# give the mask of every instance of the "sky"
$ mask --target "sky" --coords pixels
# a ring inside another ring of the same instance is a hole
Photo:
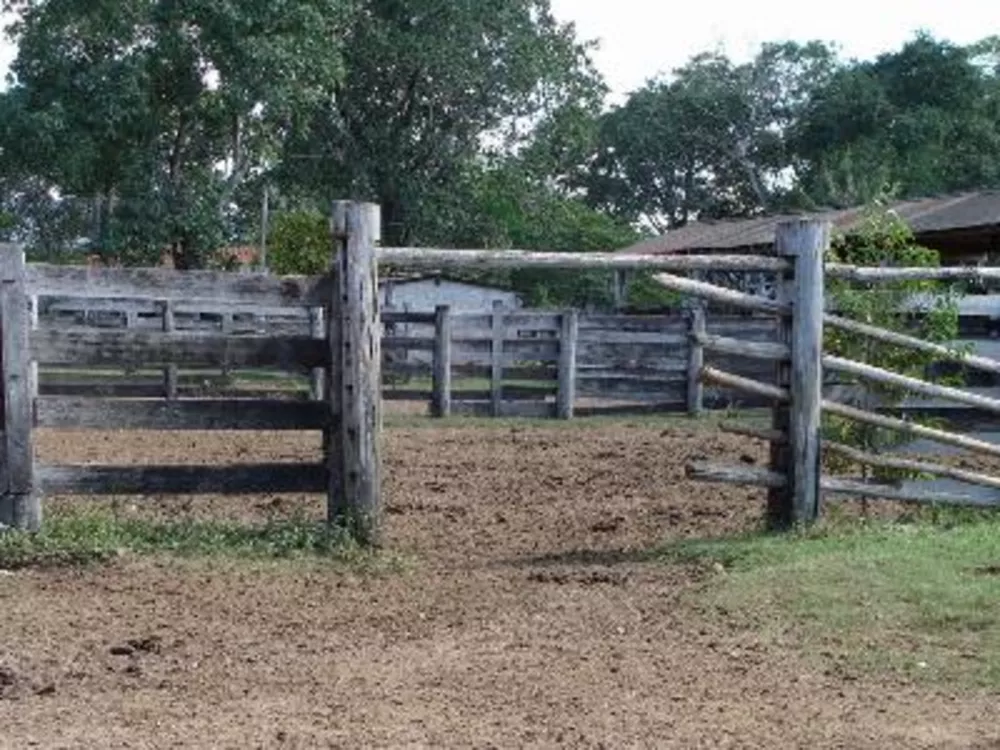
[[[837,0],[833,2],[809,2],[805,0],[695,0],[689,4],[659,0],[551,0],[554,12],[561,21],[576,23],[579,37],[601,42],[593,58],[611,86],[613,100],[618,100],[650,78],[670,71],[701,51],[721,50],[738,62],[749,59],[764,41],[819,39],[837,44],[846,58],[868,59],[884,51],[895,49],[921,29],[960,45],[1000,33],[1000,3],[995,0]],[[0,44],[0,77],[4,76],[15,51],[6,41]]]

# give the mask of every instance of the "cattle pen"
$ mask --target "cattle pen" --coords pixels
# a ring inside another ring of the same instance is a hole
[[[340,202],[333,207],[331,271],[315,278],[153,269],[100,269],[26,264],[20,248],[4,247],[0,272],[0,320],[4,433],[0,469],[0,524],[20,529],[40,528],[44,494],[107,494],[309,492],[326,494],[328,522],[345,525],[364,543],[379,545],[383,521],[381,456],[383,348],[401,345],[382,331],[393,316],[383,317],[378,304],[378,267],[483,269],[518,267],[652,271],[662,285],[679,293],[775,318],[775,342],[748,341],[709,331],[697,314],[685,336],[693,353],[684,364],[685,401],[705,383],[752,394],[773,406],[772,429],[755,433],[772,443],[770,467],[763,469],[695,462],[688,469],[694,478],[768,487],[772,521],[783,526],[815,520],[823,494],[890,498],[918,502],[973,502],[964,495],[912,491],[888,485],[821,475],[821,452],[853,449],[821,441],[820,416],[823,411],[992,456],[1000,456],[1000,447],[973,438],[824,399],[824,370],[842,372],[990,412],[1000,412],[996,399],[907,377],[823,353],[823,327],[833,327],[926,352],[969,368],[999,374],[999,362],[825,313],[824,276],[871,281],[905,278],[1000,279],[1000,268],[862,268],[823,263],[831,227],[815,221],[792,221],[780,226],[775,256],[639,256],[379,247],[379,209],[371,204]],[[32,431],[48,427],[178,430],[305,430],[323,432],[323,460],[317,464],[195,467],[161,466],[132,467],[35,465]],[[489,410],[497,409],[496,387],[505,370],[519,367],[526,353],[547,358],[557,381],[555,413],[567,417],[581,380],[575,368],[580,320],[574,310],[546,319],[543,329],[561,334],[549,340],[508,341],[503,318],[491,317],[490,359],[474,365],[490,372]],[[267,398],[188,398],[169,386],[183,367],[272,367],[304,373],[312,380],[311,398],[300,402]],[[160,330],[40,327],[33,297],[135,298],[162,305]],[[178,331],[172,305],[220,303],[295,309],[309,316],[310,331],[243,335]],[[39,366],[163,368],[167,398],[47,394],[38,387]],[[718,270],[775,274],[780,283],[778,299],[757,297],[680,275]],[[436,350],[436,409],[449,410],[451,372],[448,335],[425,344]],[[771,382],[726,370],[704,360],[713,353],[774,366]],[[1000,488],[997,478],[912,460],[908,467],[985,487]],[[852,460],[878,467],[903,460],[853,451]],[[445,310],[420,321],[447,331],[455,325]]]

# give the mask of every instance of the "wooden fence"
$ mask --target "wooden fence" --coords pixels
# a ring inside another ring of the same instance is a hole
[[[597,382],[598,393],[606,394],[605,381],[623,378],[622,368],[632,368],[629,394],[676,387],[676,403],[697,409],[699,383],[714,384],[762,398],[773,404],[773,427],[753,433],[772,442],[769,469],[693,464],[688,469],[696,478],[769,487],[771,521],[780,526],[816,519],[822,493],[936,502],[978,503],[971,496],[922,491],[820,474],[820,452],[833,449],[871,466],[903,466],[995,490],[1000,484],[996,477],[918,461],[868,454],[820,440],[821,411],[993,457],[1000,457],[1000,445],[824,399],[824,369],[902,386],[918,394],[1000,414],[1000,400],[902,376],[855,362],[823,355],[823,327],[835,327],[915,349],[997,376],[1000,363],[824,313],[824,275],[870,281],[897,278],[1000,278],[1000,269],[872,269],[822,264],[831,228],[815,222],[790,222],[779,227],[776,256],[644,256],[377,248],[378,206],[342,202],[333,207],[334,249],[330,273],[313,278],[136,269],[100,269],[25,265],[22,252],[7,246],[0,254],[0,352],[3,437],[0,446],[0,525],[37,530],[43,493],[90,494],[326,492],[330,523],[343,523],[362,541],[378,544],[382,517],[380,451],[382,350],[430,350],[437,412],[446,412],[453,397],[452,376],[464,366],[474,378],[489,374],[489,412],[502,411],[505,372],[554,383],[554,412],[567,417],[578,394]],[[583,319],[573,311],[521,317],[495,310],[470,334],[443,308],[419,321],[439,332],[418,345],[382,334],[377,295],[377,264],[399,267],[528,267],[655,271],[661,284],[686,295],[772,317],[776,322],[776,341],[752,341],[712,329],[711,318],[695,309],[687,325],[674,330],[663,319],[623,325],[621,320]],[[195,430],[212,429],[323,430],[324,458],[320,464],[211,467],[36,466],[32,432],[39,427]],[[165,367],[165,383],[186,368],[272,368],[309,374],[316,400],[297,404],[269,399],[121,399],[38,394],[38,367]],[[89,327],[38,327],[31,297],[66,297],[159,299],[162,309],[159,330],[102,330]],[[308,335],[241,335],[178,330],[178,305],[207,301],[256,307],[323,309],[311,318]],[[781,292],[776,300],[749,295],[671,273],[715,270],[777,273]],[[774,377],[766,382],[722,368],[715,356],[774,363]],[[456,362],[457,355],[470,357],[471,364]],[[680,347],[685,357],[666,356]]]
[[[39,529],[44,494],[269,493],[310,492],[327,494],[329,521],[342,525],[365,543],[378,543],[381,524],[379,434],[381,417],[380,378],[381,367],[375,246],[378,236],[378,206],[339,202],[334,208],[335,241],[330,273],[313,278],[141,269],[102,269],[24,264],[24,252],[13,246],[0,247],[0,361],[2,368],[3,442],[0,446],[0,526]],[[84,429],[225,430],[322,430],[325,455],[320,463],[219,466],[81,466],[35,464],[33,430],[48,427]],[[38,394],[37,365],[82,368],[118,367],[275,368],[306,373],[323,382],[318,401],[297,403],[267,399],[161,399],[88,397]],[[222,302],[233,307],[322,308],[329,323],[327,336],[292,335],[234,336],[229,332],[191,334],[177,329],[172,307],[193,301],[200,305]],[[28,303],[32,297],[66,297],[154,299],[165,305],[159,329],[101,330],[88,327],[39,327]]]
[[[685,315],[630,315],[584,314],[571,310],[505,310],[498,307],[489,313],[454,312],[445,306],[432,313],[382,311],[383,399],[394,401],[427,401],[434,415],[558,417],[614,413],[701,411],[706,408],[762,405],[761,398],[719,390],[706,395],[697,375],[703,361],[743,375],[762,377],[769,367],[750,359],[710,353],[706,361],[697,333],[719,336],[741,335],[764,342],[773,341],[777,331],[773,319],[709,315],[702,306]],[[34,298],[40,330],[158,331],[171,330],[194,336],[325,336],[323,308],[263,307],[217,301],[210,303],[174,303],[168,300],[61,298]],[[187,397],[202,395],[248,396],[248,390],[227,384],[228,366],[221,373],[170,365],[162,373],[42,368],[38,391],[44,396]],[[317,381],[307,390],[305,378],[258,379],[255,393],[297,399],[320,398]]]

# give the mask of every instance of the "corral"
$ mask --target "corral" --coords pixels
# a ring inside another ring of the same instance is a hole
[[[376,379],[329,385],[333,362],[354,378],[368,372],[380,342],[356,319],[327,340],[300,337],[289,344],[195,338],[172,331],[168,312],[158,334],[32,331],[33,352],[104,365],[135,347],[165,363],[294,365],[326,369],[310,403],[189,403],[168,394],[177,373],[165,372],[166,404],[115,405],[116,411],[64,410],[66,396],[35,397],[24,384],[35,381],[22,359],[5,352],[5,393],[27,393],[33,400],[32,433],[49,515],[78,514],[83,494],[88,508],[127,526],[202,524],[224,538],[234,522],[254,535],[274,520],[330,518],[330,498],[353,503],[380,495],[388,556],[279,561],[145,556],[118,547],[109,531],[101,568],[12,568],[0,580],[6,630],[0,665],[0,700],[14,702],[3,739],[17,746],[120,747],[153,745],[236,747],[485,746],[988,747],[996,738],[989,692],[957,687],[949,692],[900,675],[856,668],[836,635],[820,640],[766,608],[750,624],[744,611],[705,607],[699,595],[727,566],[657,559],[656,548],[682,539],[731,537],[758,529],[770,495],[789,486],[800,520],[810,520],[801,467],[766,445],[803,449],[802,373],[771,387],[688,359],[684,388],[706,379],[763,392],[781,423],[735,436],[675,416],[553,423],[429,421],[392,411],[377,460],[385,466],[382,489],[362,487],[372,455],[356,438],[376,436],[382,418],[363,408],[338,425],[356,391],[379,391]],[[737,342],[691,326],[691,351],[740,353],[800,366],[789,354],[786,322],[777,343]],[[676,277],[666,281],[704,295],[726,296],[781,317],[785,302],[747,299]],[[983,458],[940,469],[984,483],[997,474],[994,448]],[[735,466],[742,487],[704,485],[691,476],[731,478]],[[37,460],[11,439],[9,418],[6,448],[33,469]],[[899,518],[910,511],[886,502],[872,514]],[[580,322],[568,314],[555,321],[563,335]],[[834,487],[884,497],[887,487]],[[352,456],[333,444],[355,440]],[[818,412],[821,388],[806,398]],[[564,347],[547,350],[561,365]],[[825,361],[814,351],[814,375]],[[990,620],[979,636],[993,638]],[[750,261],[784,267],[784,260]]]

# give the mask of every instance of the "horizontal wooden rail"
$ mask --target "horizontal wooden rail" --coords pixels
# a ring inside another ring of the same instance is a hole
[[[36,427],[82,429],[205,430],[320,430],[330,426],[331,416],[319,403],[252,399],[224,400],[181,400],[173,401],[136,399],[68,398],[42,396],[36,399]]]
[[[323,464],[280,464],[215,466],[67,466],[45,465],[36,468],[36,477],[44,493],[49,495],[70,494],[102,495],[213,494],[235,495],[248,494],[321,493],[327,491],[328,471]]]
[[[534,252],[517,250],[447,249],[383,247],[376,252],[380,265],[411,269],[439,269],[460,267],[464,270],[516,268],[533,268],[595,270],[662,270],[669,271],[700,270],[752,271],[781,271],[789,269],[789,264],[781,259],[760,255],[632,255],[617,253],[590,253]]]
[[[825,265],[825,274],[832,278],[858,282],[897,281],[936,280],[954,280],[983,281],[1000,279],[1000,267],[958,266],[930,267],[866,267],[832,263]]]
[[[903,388],[909,391],[934,398],[939,398],[1000,414],[1000,400],[968,392],[961,389],[938,385],[903,375],[870,365],[834,356],[824,355],[822,362],[825,369],[854,375],[871,381]]]
[[[878,427],[895,430],[907,434],[975,452],[1000,458],[1000,446],[965,436],[886,416],[876,414],[833,401],[822,400],[822,410],[849,419]],[[702,371],[703,379],[718,385],[736,389],[784,402],[789,400],[788,390],[772,385],[768,385],[709,367],[705,367]]]
[[[791,315],[791,306],[765,297],[731,290],[708,283],[668,274],[660,273],[652,277],[664,287],[680,293],[743,309],[754,311],[787,315]]]
[[[455,399],[454,394],[452,404],[452,414],[458,416],[488,417],[493,416],[504,418],[553,418],[556,413],[556,403],[536,400],[526,401],[501,401],[498,405],[499,413],[494,413],[494,405],[491,400],[479,401],[468,401]]]
[[[993,501],[970,495],[961,495],[908,487],[823,476],[820,480],[820,489],[825,493],[914,503],[955,505],[988,507],[998,505],[1000,501]],[[724,465],[706,462],[695,462],[686,467],[687,477],[703,481],[769,488],[784,488],[787,482],[784,475],[761,468]]]
[[[822,362],[824,369],[853,375],[871,381],[898,387],[926,396],[943,399],[1000,414],[1000,400],[991,398],[956,388],[938,385],[863,363],[830,355],[823,355]],[[791,355],[790,346],[774,343],[750,342],[710,335],[700,335],[697,340],[706,348],[718,353],[770,360],[787,360]]]
[[[935,355],[944,361],[952,361],[978,370],[1000,374],[1000,361],[972,354],[967,354],[940,344],[938,344],[837,316],[828,314],[824,316],[824,324],[832,327],[866,336],[879,341],[920,351]]]
[[[236,303],[249,303],[273,307],[325,305],[330,298],[333,288],[330,276],[309,277],[275,276],[269,274],[210,271],[182,271],[170,269],[102,268],[40,264],[28,264],[27,269],[28,295],[82,298],[148,298],[190,303],[195,299],[217,304],[221,300]]]
[[[837,454],[859,464],[874,467],[918,472],[956,480],[966,483],[1000,490],[1000,477],[965,470],[951,466],[902,457],[881,454],[873,455],[853,447],[825,440],[821,443],[823,451]],[[723,422],[719,426],[720,430],[727,433],[758,439],[771,443],[782,444],[787,443],[787,435],[779,431],[755,428]]]
[[[711,351],[718,353],[757,359],[782,361],[789,359],[791,350],[789,346],[784,344],[764,342],[754,342],[707,334],[703,334],[695,337],[696,342]]]
[[[328,347],[324,341],[308,337],[250,337],[236,338],[223,335],[193,335],[178,333],[126,331],[63,330],[42,329],[31,332],[33,353],[38,362],[47,365],[105,366],[140,366],[158,364],[174,364],[180,366],[221,367],[277,367],[291,371],[325,366],[329,359]]]

